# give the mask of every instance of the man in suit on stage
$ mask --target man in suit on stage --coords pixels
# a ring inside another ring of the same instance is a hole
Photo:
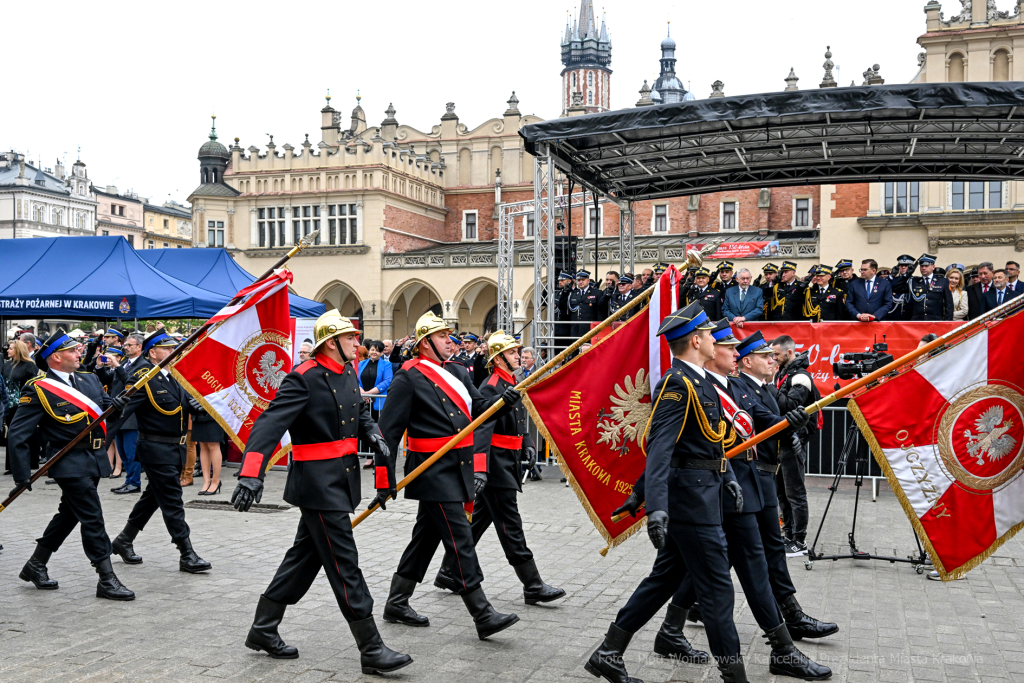
[[[846,307],[852,319],[864,322],[879,321],[883,320],[892,307],[893,297],[892,287],[890,282],[877,276],[878,265],[874,259],[867,259],[862,262],[860,269],[860,277],[850,281],[847,292]]]
[[[764,299],[762,289],[751,286],[752,274],[748,269],[744,268],[738,271],[736,278],[737,286],[727,288],[725,292],[724,309],[724,316],[733,324],[742,327],[744,322],[760,320],[764,312]]]

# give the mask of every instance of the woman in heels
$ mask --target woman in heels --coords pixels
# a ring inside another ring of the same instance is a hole
[[[221,489],[221,478],[222,456],[220,445],[225,436],[225,432],[210,414],[204,409],[198,415],[193,416],[192,435],[192,440],[197,446],[203,481],[203,486],[197,495],[217,495]]]

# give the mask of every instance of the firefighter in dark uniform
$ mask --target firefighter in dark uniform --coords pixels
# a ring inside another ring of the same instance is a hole
[[[7,444],[13,477],[18,487],[30,485],[29,438],[40,427],[48,459],[60,450],[87,425],[95,426],[78,445],[53,465],[49,472],[61,490],[61,498],[57,512],[38,541],[35,550],[19,575],[22,580],[33,583],[40,590],[56,590],[59,582],[49,578],[46,565],[52,553],[57,552],[66,539],[80,523],[83,549],[99,575],[96,596],[114,600],[133,600],[135,595],[118,580],[110,563],[111,543],[105,528],[100,500],[97,489],[99,478],[108,476],[111,470],[104,444],[104,429],[94,421],[111,403],[98,378],[91,373],[77,372],[81,358],[80,345],[65,334],[63,330],[59,330],[40,345],[35,355],[35,362],[42,374],[24,385],[15,416],[9,427]]]
[[[541,578],[533,554],[527,546],[516,495],[522,491],[522,460],[526,461],[529,469],[536,465],[536,448],[528,430],[528,414],[525,406],[520,403],[500,418],[486,423],[474,432],[474,458],[483,456],[487,461],[487,483],[477,500],[472,515],[472,532],[474,545],[478,544],[482,536],[493,523],[506,558],[523,584],[526,605],[552,601],[564,596],[566,591],[546,585]],[[521,343],[500,329],[489,337],[488,344],[492,374],[479,388],[481,396],[489,402],[516,385],[514,374],[519,367],[519,351]],[[435,581],[435,586],[458,593],[460,587],[454,577],[455,557],[447,553]]]
[[[786,307],[791,313],[793,320],[814,322],[846,320],[844,298],[841,292],[830,285],[832,268],[824,265],[817,265],[814,270],[810,281],[798,281],[799,288],[791,295]]]
[[[762,290],[764,305],[764,311],[762,319],[768,320],[769,297],[778,275],[778,266],[773,263],[769,263],[762,267],[762,274],[752,284],[758,287]]]
[[[954,307],[951,290],[947,279],[943,277],[938,277],[934,275],[936,256],[928,254],[924,254],[918,259],[921,275],[910,278],[909,287],[909,294],[913,311],[911,319],[915,321],[952,321]]]
[[[113,541],[113,549],[126,564],[139,564],[144,560],[134,552],[133,542],[159,508],[167,529],[180,554],[179,571],[197,573],[211,569],[211,565],[196,554],[190,542],[190,529],[185,519],[180,476],[186,457],[185,438],[194,401],[166,369],[160,371],[134,394],[121,413],[119,423],[132,415],[136,417],[139,433],[136,456],[148,479],[148,485],[133,509],[123,530]],[[127,386],[132,386],[148,374],[177,347],[177,342],[162,329],[149,335],[143,342],[142,360],[133,364]]]
[[[635,298],[639,294],[639,290],[634,290],[633,287],[634,278],[627,274],[623,274],[618,280],[615,292],[610,296],[608,306],[608,315],[612,314]],[[626,321],[636,313],[632,312],[619,318],[620,321]]]
[[[483,576],[479,566],[468,516],[474,500],[484,489],[488,480],[487,457],[474,455],[473,437],[469,436],[428,468],[405,488],[406,498],[419,501],[417,516],[410,542],[404,551],[393,579],[383,615],[386,621],[414,626],[429,626],[429,619],[418,614],[408,603],[417,585],[422,581],[439,544],[454,558],[452,572],[460,594],[475,623],[479,639],[484,639],[518,622],[518,615],[496,613],[481,588]],[[498,418],[511,411],[521,398],[515,389],[507,389],[493,400],[484,399],[461,364],[441,362],[445,355],[440,351],[450,327],[441,319],[429,311],[416,322],[415,358],[405,363],[394,377],[379,427],[391,451],[396,453],[403,434],[407,434],[405,473],[410,473],[431,456],[496,400],[504,400],[504,407],[493,417]]]
[[[689,278],[680,286],[679,299],[687,304],[697,302],[711,320],[722,317],[723,293],[709,284],[711,273],[707,268],[701,267],[694,272],[692,285],[687,286]]]
[[[787,301],[797,288],[796,275],[796,263],[791,261],[783,261],[780,267],[778,279],[765,294],[767,321],[778,321],[789,320],[787,308]]]
[[[830,272],[832,276],[831,282],[831,286],[841,293],[842,306],[838,316],[835,320],[848,320],[850,317],[845,307],[846,299],[850,285],[856,280],[853,269],[853,264],[851,259],[841,259]]]
[[[259,599],[254,621],[244,644],[251,649],[267,651],[273,658],[298,658],[297,649],[284,643],[278,632],[287,605],[295,605],[307,592],[322,568],[357,644],[363,673],[387,673],[411,664],[410,656],[392,651],[382,641],[372,615],[373,601],[361,572],[350,517],[361,500],[361,474],[356,444],[360,438],[374,449],[376,496],[370,504],[384,507],[389,496],[395,496],[394,460],[370,412],[369,404],[359,398],[359,383],[351,362],[357,358],[359,331],[334,308],[321,316],[315,322],[313,356],[286,375],[274,399],[253,426],[243,457],[238,484],[231,501],[243,513],[261,498],[266,470],[286,430],[291,438],[291,461],[283,499],[301,510],[296,536],[271,582]]]
[[[487,377],[486,365],[486,361],[478,349],[479,339],[476,335],[470,332],[466,332],[462,337],[463,351],[455,357],[455,360],[460,363],[467,369],[475,384],[482,382]]]
[[[734,272],[734,263],[731,261],[724,261],[718,265],[717,270],[718,277],[711,286],[720,292],[724,302],[725,291],[730,288],[738,286],[738,283],[733,276]]]
[[[563,271],[558,274],[554,321],[555,336],[554,345],[557,353],[569,346],[573,327],[570,321],[571,317],[568,306],[569,297],[573,289],[573,274]]]
[[[897,267],[892,273],[890,278],[893,295],[893,303],[891,311],[886,315],[886,319],[909,321],[913,314],[913,302],[910,295],[910,281],[917,267],[916,260],[908,254],[898,256]]]
[[[602,321],[607,315],[608,309],[608,293],[604,290],[599,289],[591,280],[589,271],[582,270],[576,273],[576,287],[570,292],[567,305],[571,318],[574,322],[572,336],[577,339],[587,333],[591,327],[590,323]]]

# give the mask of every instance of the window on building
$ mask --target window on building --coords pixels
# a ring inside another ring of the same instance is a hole
[[[320,229],[320,225],[321,221],[318,219],[312,221],[313,225],[312,230],[317,233]],[[318,233],[315,239],[315,244],[317,245],[321,244],[321,237],[319,233]],[[320,208],[316,207],[318,209]]]
[[[737,202],[723,202],[722,205],[721,230],[737,230]]]
[[[525,222],[525,237],[535,237],[535,219],[534,215],[527,215]]]
[[[165,231],[169,229],[169,220],[167,219],[163,219],[163,226],[165,230]]]
[[[354,203],[349,206],[349,244],[358,244],[357,206]]]
[[[668,232],[668,205],[656,205],[654,208],[654,232]]]
[[[588,91],[587,96],[588,104],[593,104],[593,93],[592,91]]]
[[[135,245],[134,235],[127,235],[127,239],[129,243],[129,245],[134,249]]]
[[[993,182],[975,181],[970,182],[956,181],[950,184],[951,209],[955,211],[972,210],[999,209],[1003,208],[1003,183],[998,181]]]
[[[969,208],[972,210],[979,210],[984,208],[985,196],[985,191],[984,182],[976,182],[969,182]]]
[[[988,183],[989,187],[989,200],[988,209],[998,209],[1002,208],[1002,183],[997,181]]]
[[[309,218],[311,215],[311,206],[303,206],[302,209],[302,216],[305,218]]]
[[[599,235],[601,218],[601,213],[599,208],[588,208],[588,235],[591,236]]]
[[[109,236],[109,230],[103,230],[102,232],[102,236]]]
[[[182,245],[177,245],[177,248],[181,249],[182,247],[183,249]]]
[[[810,200],[805,198],[795,200],[795,204],[794,227],[808,227],[810,220]]]
[[[464,230],[463,239],[475,241],[478,237],[477,228],[477,211],[464,211],[463,216]]]
[[[165,249],[169,247],[169,244],[166,242],[163,243],[163,248],[165,248]]]
[[[883,213],[889,214],[916,213],[920,211],[919,194],[919,182],[890,182],[885,184],[884,191],[885,195]]]
[[[224,247],[224,221],[208,221],[208,239],[207,243],[208,247]],[[152,249],[152,240],[150,243]]]
[[[148,248],[150,249],[154,249],[155,247],[154,242],[153,240],[149,240],[148,243]]]
[[[330,244],[338,244],[337,237],[337,220],[332,218],[328,220],[328,238]],[[330,215],[334,215],[333,211],[335,207],[332,204],[331,208]]]
[[[298,244],[301,240],[302,236],[301,231],[301,220],[293,220],[293,240],[294,244]]]
[[[587,77],[587,85],[591,87],[593,86],[594,82],[593,76],[593,72],[588,72]]]

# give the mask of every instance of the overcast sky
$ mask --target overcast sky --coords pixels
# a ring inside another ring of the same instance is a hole
[[[512,2],[429,2],[405,0],[371,3],[313,1],[87,2],[4,2],[5,103],[0,109],[0,147],[26,153],[51,168],[59,156],[72,163],[78,146],[93,183],[133,190],[159,204],[169,197],[183,202],[200,181],[196,152],[208,135],[211,111],[216,113],[219,139],[227,146],[236,135],[243,146],[264,145],[270,132],[278,145],[319,139],[320,113],[329,87],[333,105],[348,117],[359,89],[370,127],[379,124],[390,101],[400,122],[428,132],[453,100],[461,122],[472,128],[490,117],[500,117],[514,89],[522,112],[548,118],[559,115],[560,41],[571,4],[540,0]],[[825,47],[831,45],[840,85],[861,84],[863,71],[877,62],[887,83],[906,83],[917,73],[918,36],[925,31],[924,0],[742,0],[720,1],[597,0],[593,5],[600,16],[603,4],[613,45],[612,105],[616,108],[633,107],[644,78],[653,83],[668,20],[677,43],[677,73],[699,98],[707,97],[715,80],[723,80],[727,96],[781,90],[790,67],[795,67],[801,88],[817,87],[822,78]],[[947,17],[960,11],[959,0],[942,0]],[[1013,0],[999,0],[1000,9],[1012,9]]]

